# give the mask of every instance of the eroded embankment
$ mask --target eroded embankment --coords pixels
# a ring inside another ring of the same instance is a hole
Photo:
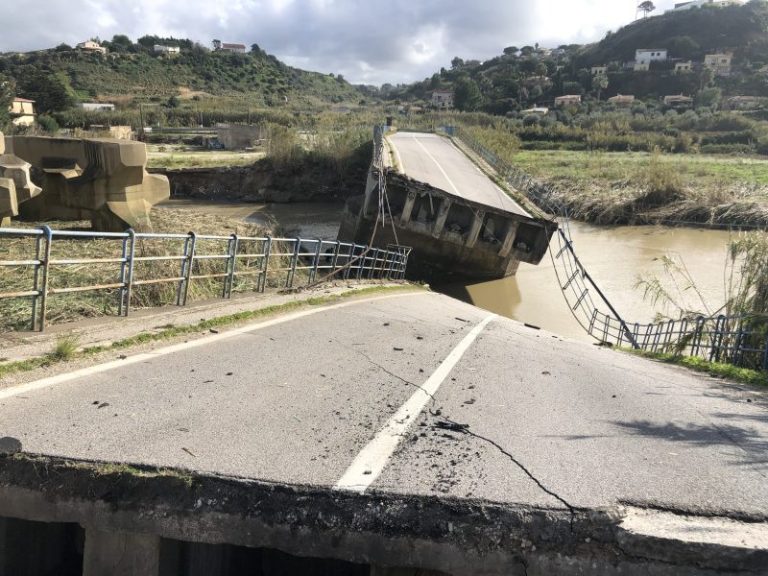
[[[582,574],[669,574],[760,573],[768,560],[768,552],[721,547],[682,546],[672,555],[669,548],[678,545],[662,538],[635,538],[620,526],[625,513],[621,508],[610,510],[546,509],[458,499],[374,493],[361,495],[318,487],[294,486],[175,470],[69,460],[20,453],[0,459],[0,516],[47,522],[70,522],[103,532],[156,534],[166,539],[276,549],[295,555],[337,559],[376,566],[396,566],[436,570],[451,574]]]

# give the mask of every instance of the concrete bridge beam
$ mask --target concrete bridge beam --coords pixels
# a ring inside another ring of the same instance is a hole
[[[411,219],[412,213],[416,201],[417,195],[414,191],[409,191],[401,214],[400,219],[400,226],[405,226]]]
[[[506,234],[499,252],[499,256],[503,258],[507,257],[511,251],[513,244],[517,231],[517,223],[509,222]]]
[[[473,221],[467,238],[466,245],[469,249],[470,248],[474,247],[478,239],[486,213],[481,210],[475,212]]]
[[[447,220],[448,215],[452,204],[451,200],[447,198],[443,198],[440,205],[434,226],[433,225],[432,236],[438,239],[441,235]]]

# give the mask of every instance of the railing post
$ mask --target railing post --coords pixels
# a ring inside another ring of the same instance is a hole
[[[127,231],[130,239],[130,248],[128,254],[128,266],[126,282],[125,295],[124,314],[127,318],[130,312],[130,307],[132,296],[133,286],[133,282],[135,267],[136,239],[136,232],[132,228]]]
[[[44,331],[45,327],[48,294],[50,275],[50,265],[53,237],[53,232],[49,226],[43,226],[42,229],[44,233],[46,241],[43,269],[41,293],[40,314],[39,328],[40,332]]]
[[[263,260],[262,271],[260,275],[258,283],[257,290],[263,293],[265,291],[269,267],[269,262],[271,254],[272,242],[272,238],[268,236],[266,239],[263,256],[264,262]]]
[[[227,269],[226,271],[227,275],[224,283],[222,295],[223,298],[231,298],[232,291],[234,280],[236,261],[236,257],[238,249],[239,240],[237,234],[232,234],[228,244],[228,253],[229,257],[227,261]]]
[[[121,258],[122,260],[120,268],[119,282],[121,286],[118,292],[118,316],[123,316],[124,304],[125,300],[126,282],[127,268],[128,246],[129,236],[126,235],[123,239],[122,242]]]
[[[184,284],[180,294],[180,299],[178,305],[182,306],[186,306],[194,261],[196,246],[196,234],[193,232],[189,232],[189,240],[185,247],[186,248],[184,261],[185,265],[182,283]]]
[[[338,260],[340,249],[341,242],[337,240],[335,244],[333,257],[331,269],[331,274],[335,274],[338,262]]]
[[[38,331],[38,317],[37,315],[38,301],[40,297],[40,288],[39,284],[40,276],[40,268],[42,264],[42,254],[41,252],[42,248],[43,236],[37,236],[35,240],[35,257],[36,263],[34,268],[33,283],[33,289],[36,293],[32,298],[31,325],[32,331]]]
[[[320,255],[322,247],[323,242],[318,237],[317,242],[317,246],[315,251],[313,268],[311,272],[308,284],[310,284],[316,280],[318,270]]]
[[[367,254],[370,248],[364,245],[362,253],[359,260],[358,268],[356,278],[359,281],[361,278],[363,273],[367,258]]]
[[[290,288],[293,286],[293,282],[298,261],[298,255],[300,251],[301,242],[301,238],[296,238],[295,241],[294,251],[292,256],[290,269],[288,275],[286,279],[286,288]]]

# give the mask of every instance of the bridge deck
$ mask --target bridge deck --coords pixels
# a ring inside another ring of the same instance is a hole
[[[431,185],[455,196],[520,215],[531,216],[490,179],[463,153],[448,139],[434,134],[405,132],[391,135],[387,137],[392,145],[401,168],[406,175],[414,179]]]

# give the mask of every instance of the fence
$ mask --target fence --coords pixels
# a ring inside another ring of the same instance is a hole
[[[554,241],[550,244],[550,253],[561,290],[576,320],[589,335],[604,343],[655,352],[700,357],[709,361],[722,362],[755,369],[768,369],[768,326],[763,318],[744,316],[726,316],[686,318],[646,324],[628,323],[620,316],[579,259],[571,237],[567,211],[557,200],[554,188],[539,182],[523,171],[501,159],[476,140],[456,127],[443,127],[443,131],[459,139],[485,161],[510,185],[521,192],[540,208],[560,218],[560,226],[556,236],[557,248],[553,247]]]
[[[61,230],[43,227],[32,229],[0,228],[0,259],[0,281],[0,288],[10,291],[0,292],[0,301],[27,301],[31,330],[45,330],[48,309],[57,297],[81,293],[106,293],[118,315],[127,316],[139,290],[155,290],[151,304],[174,303],[179,306],[186,305],[192,289],[203,284],[210,296],[217,292],[222,298],[231,298],[233,292],[251,290],[263,292],[268,285],[288,289],[333,277],[344,279],[404,279],[410,248],[392,245],[384,249],[351,243],[315,239],[201,235],[140,233],[130,230],[124,233],[108,233]]]

